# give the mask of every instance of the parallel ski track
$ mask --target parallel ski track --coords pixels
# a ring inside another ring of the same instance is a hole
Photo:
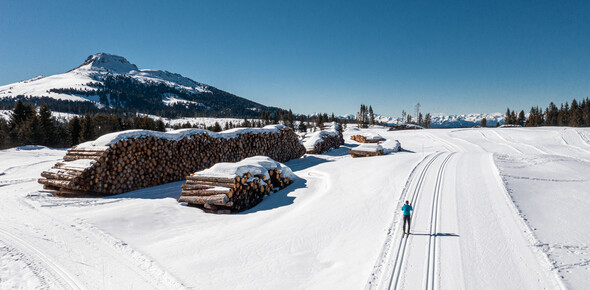
[[[7,240],[11,240],[15,243],[14,245],[25,249],[28,254],[36,256],[41,262],[45,264],[50,271],[65,284],[68,288],[73,289],[85,289],[79,281],[78,281],[58,264],[54,262],[48,257],[40,250],[36,248],[31,244],[24,240],[14,235],[7,231],[0,229],[0,236],[4,236]]]
[[[439,204],[442,187],[443,176],[449,159],[455,154],[451,153],[445,158],[438,171],[435,187],[431,212],[430,227],[429,244],[427,258],[427,270],[425,276],[425,289],[435,289],[436,275],[436,262],[437,238],[437,234],[439,215]]]
[[[404,260],[406,251],[405,251],[407,243],[407,237],[405,238],[402,237],[399,243],[397,248],[395,260],[394,265],[391,276],[389,280],[387,288],[390,289],[397,289],[398,284],[400,276],[401,270]],[[415,201],[417,200],[418,196],[422,189],[423,184],[428,170],[434,162],[443,153],[439,153],[432,158],[425,166],[421,172],[418,179],[410,200],[411,204],[415,205]],[[413,218],[413,211],[410,216]]]

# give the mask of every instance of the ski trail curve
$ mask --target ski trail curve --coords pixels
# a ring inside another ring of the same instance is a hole
[[[64,284],[64,286],[70,289],[85,289],[81,283],[71,274],[66,271],[62,266],[55,262],[34,246],[26,241],[7,231],[0,228],[0,239],[9,244],[13,247],[18,249],[22,251],[27,255],[34,256],[37,260],[42,262],[50,272]]]

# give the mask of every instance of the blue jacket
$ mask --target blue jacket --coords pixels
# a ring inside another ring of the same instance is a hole
[[[409,204],[404,204],[402,207],[403,215],[410,215],[410,212],[414,210],[413,209],[412,206],[408,205]]]

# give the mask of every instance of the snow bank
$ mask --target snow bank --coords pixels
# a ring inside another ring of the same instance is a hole
[[[387,154],[400,151],[401,149],[401,145],[399,141],[397,140],[389,139],[384,141],[379,145],[381,145],[383,149],[385,154]]]
[[[182,129],[165,132],[146,130],[130,130],[117,132],[106,134],[93,141],[86,142],[78,145],[76,148],[104,148],[123,140],[145,137],[154,137],[162,139],[177,141],[194,135],[201,135],[205,133],[214,138],[223,138],[227,139],[236,138],[238,135],[250,133],[258,134],[267,133],[280,133],[280,130],[286,126],[281,125],[270,125],[263,128],[238,128],[232,129],[218,133],[202,129]]]
[[[264,175],[266,180],[270,178],[269,171],[278,168],[283,176],[293,180],[295,176],[289,167],[266,156],[254,156],[235,163],[227,163],[225,162],[216,164],[210,168],[194,173],[195,176],[230,178],[234,178],[236,176],[242,176],[249,172],[252,176],[259,175]]]

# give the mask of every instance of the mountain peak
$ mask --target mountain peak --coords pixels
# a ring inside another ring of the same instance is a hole
[[[115,73],[124,74],[134,70],[139,70],[137,66],[131,63],[126,59],[124,57],[112,54],[104,53],[97,53],[88,57],[82,66],[89,69],[104,69]]]

